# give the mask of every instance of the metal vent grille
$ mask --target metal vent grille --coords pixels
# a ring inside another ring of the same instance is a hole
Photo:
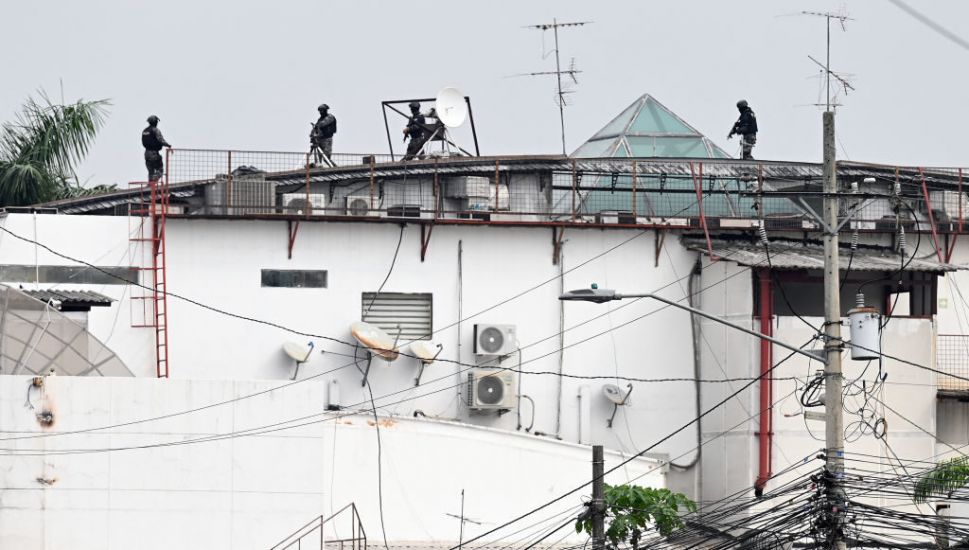
[[[432,308],[433,302],[431,293],[394,293],[382,292],[378,295],[371,293],[362,293],[361,319],[382,329],[394,338],[400,329],[400,340],[429,339],[433,331],[432,316]]]

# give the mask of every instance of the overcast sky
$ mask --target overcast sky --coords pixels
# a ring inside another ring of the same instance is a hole
[[[387,147],[379,101],[434,94],[443,86],[455,86],[471,96],[483,154],[557,153],[561,149],[552,78],[508,78],[517,73],[554,69],[554,57],[543,57],[543,33],[523,26],[552,21],[592,20],[593,25],[560,31],[563,60],[574,58],[582,73],[566,113],[566,138],[570,152],[641,94],[649,93],[734,155],[739,145],[724,138],[736,116],[735,101],[746,97],[758,115],[760,130],[756,158],[818,161],[821,148],[818,70],[806,56],[825,57],[825,23],[821,18],[792,15],[802,10],[845,10],[854,20],[832,30],[833,69],[851,74],[856,91],[843,98],[838,118],[839,156],[851,160],[918,165],[969,165],[966,51],[885,0],[838,2],[800,1],[529,1],[430,2],[194,0],[155,1],[4,1],[0,6],[0,71],[0,120],[10,120],[25,97],[42,87],[58,98],[62,78],[66,100],[111,98],[111,115],[79,175],[95,183],[120,183],[145,177],[139,135],[148,114],[158,114],[165,135],[175,147],[304,151],[317,104],[327,102],[339,121],[335,152],[385,152]],[[908,4],[962,37],[969,37],[969,1],[906,0]],[[552,50],[550,33],[544,47]]]

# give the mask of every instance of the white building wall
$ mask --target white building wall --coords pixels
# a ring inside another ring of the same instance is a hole
[[[143,548],[266,549],[317,515],[326,515],[352,501],[358,505],[371,545],[380,545],[376,433],[369,414],[327,413],[320,399],[323,383],[312,381],[199,412],[156,421],[73,435],[54,434],[120,424],[246,396],[275,387],[276,382],[126,378],[47,377],[43,393],[34,392],[34,406],[56,413],[53,431],[44,431],[23,401],[30,377],[0,376],[0,417],[3,427],[0,460],[0,548],[93,550]],[[588,481],[592,467],[589,447],[442,421],[404,418],[381,420],[384,520],[389,541],[455,541],[458,522],[445,514],[459,512],[461,490],[466,491],[465,514],[483,523],[465,525],[466,539]],[[620,483],[633,479],[646,486],[665,487],[665,469],[652,459],[640,458],[607,477],[607,482]],[[292,429],[227,438],[219,436],[303,418],[306,425]],[[580,505],[584,489],[546,510],[542,517]],[[624,456],[607,451],[606,466],[616,465]],[[349,535],[328,530],[327,537]],[[191,442],[213,436],[215,441]]]
[[[496,361],[478,361],[472,351],[473,323],[515,323],[521,346],[521,392],[535,401],[533,427],[531,401],[521,403],[521,428],[574,443],[580,440],[579,388],[588,387],[591,408],[583,441],[630,453],[649,447],[651,452],[689,459],[697,438],[690,429],[652,448],[653,444],[695,416],[691,382],[637,383],[630,403],[617,413],[613,429],[605,426],[613,408],[600,391],[613,375],[648,379],[689,378],[693,373],[689,315],[645,300],[602,305],[558,302],[560,290],[597,284],[627,292],[656,290],[673,299],[685,298],[686,277],[697,256],[669,237],[657,258],[654,233],[631,230],[567,229],[563,243],[564,278],[559,282],[560,267],[552,264],[552,230],[538,227],[435,226],[424,263],[420,261],[420,226],[406,225],[395,267],[383,291],[433,293],[435,340],[445,345],[440,360],[426,369],[420,388],[413,385],[418,362],[405,356],[390,365],[375,359],[369,380],[381,414],[407,416],[418,410],[426,415],[515,431],[520,422],[516,411],[502,415],[469,413],[465,404],[467,364],[495,365]],[[390,268],[401,226],[381,223],[300,223],[291,260],[287,256],[287,225],[284,221],[169,219],[167,227],[168,291],[235,314],[279,324],[297,331],[352,342],[348,325],[361,317],[361,293],[376,291]],[[369,395],[354,364],[352,347],[323,338],[294,335],[281,329],[230,317],[172,297],[168,298],[171,374],[175,379],[250,380],[286,380],[294,365],[281,349],[281,343],[315,341],[316,353],[300,370],[300,377],[339,382],[341,406],[369,406]],[[128,221],[125,217],[40,215],[36,217],[38,240],[58,251],[98,265],[126,265]],[[116,306],[91,311],[91,332],[112,346],[138,376],[154,376],[152,329],[130,328],[130,308],[123,285],[91,288],[122,300]],[[329,284],[327,289],[261,288],[260,269],[281,269],[327,269]],[[0,248],[0,264],[33,264],[35,247],[5,235]],[[12,213],[0,222],[11,231],[32,239],[34,217]],[[36,260],[42,264],[71,264],[40,249]],[[517,352],[501,360],[501,367],[517,367]],[[560,322],[567,330],[560,364],[559,338]]]
[[[752,487],[758,475],[759,385],[758,381],[703,419],[703,439],[711,441],[703,446],[702,493],[704,501],[713,501]],[[926,460],[934,455],[936,410],[936,379],[934,373],[886,358],[882,371],[888,375],[884,389],[877,397],[899,412],[900,416],[883,407],[876,407],[888,422],[887,444],[903,459]],[[823,365],[796,354],[774,370],[774,387],[772,469],[775,474],[818,453],[824,446],[824,423],[805,419],[798,399],[806,381]],[[702,321],[702,376],[709,379],[758,377],[760,368],[759,345],[757,339],[711,321]],[[759,330],[759,321],[753,318],[754,273],[750,270],[727,260],[707,265],[703,271],[702,289],[725,278],[724,288],[718,291],[707,290],[701,296],[701,308],[752,329]],[[883,353],[929,367],[935,367],[935,325],[931,319],[893,318],[882,331]],[[797,317],[783,316],[773,319],[774,336],[794,346],[803,346],[814,332]],[[885,444],[869,434],[847,444],[847,452],[870,454],[887,471],[893,471],[891,463],[895,459]],[[709,409],[747,383],[738,381],[724,384],[703,384],[703,410]],[[858,378],[867,366],[866,378],[870,387],[878,368],[877,362],[851,361],[846,350],[843,363],[846,383]],[[774,345],[773,359],[775,363],[789,355],[788,350]],[[807,317],[806,322],[822,327],[823,318]],[[846,402],[848,409],[861,406],[849,397]],[[846,425],[858,419],[849,413],[845,417]],[[846,325],[841,332],[845,338],[851,338]],[[925,430],[916,427],[901,417],[907,418]],[[810,347],[820,350],[821,344],[817,342]],[[800,382],[782,379],[796,377]]]

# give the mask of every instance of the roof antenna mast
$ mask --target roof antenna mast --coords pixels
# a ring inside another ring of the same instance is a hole
[[[563,70],[561,66],[558,32],[559,27],[578,27],[592,23],[591,21],[569,22],[560,23],[554,18],[553,23],[532,25],[525,27],[543,31],[552,30],[554,37],[554,49],[556,64],[556,71],[550,71],[526,73],[518,76],[538,76],[555,75],[557,79],[557,97],[560,114],[560,122],[562,146],[562,154],[566,155],[564,116],[564,108],[566,104],[565,95],[572,92],[563,88],[562,75],[568,75],[577,84],[576,74],[582,72],[575,69],[574,58],[567,69]],[[543,51],[543,56],[547,53]]]
[[[846,94],[855,88],[843,76],[831,70],[831,24],[832,20],[838,20],[844,32],[845,30],[845,21],[854,21],[843,11],[839,13],[827,12],[801,11],[802,15],[822,17],[826,18],[826,62],[823,64],[810,55],[807,57],[822,68],[825,74],[826,101],[825,106],[825,111],[830,111],[837,105],[832,102],[831,85],[831,79],[833,76],[844,89]]]

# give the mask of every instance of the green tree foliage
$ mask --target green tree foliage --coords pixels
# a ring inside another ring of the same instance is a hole
[[[681,493],[675,493],[667,489],[657,489],[632,485],[622,485],[614,486],[606,484],[604,492],[606,511],[606,537],[612,547],[617,548],[623,543],[629,543],[634,549],[638,547],[641,536],[647,529],[654,528],[662,535],[666,536],[684,525],[680,515],[681,511],[694,512],[697,504]],[[576,523],[576,531],[592,534],[592,524],[591,517],[582,517]]]
[[[107,100],[81,101],[67,105],[55,104],[41,91],[40,99],[28,98],[14,120],[0,126],[0,206],[25,206],[58,199],[80,196],[113,189],[114,186],[99,186],[88,190],[81,186],[74,171],[75,167],[86,155],[106,117],[109,104]]]
[[[942,496],[969,484],[969,457],[960,457],[945,461],[923,474],[916,483],[913,499],[917,502],[925,502],[933,497]]]

